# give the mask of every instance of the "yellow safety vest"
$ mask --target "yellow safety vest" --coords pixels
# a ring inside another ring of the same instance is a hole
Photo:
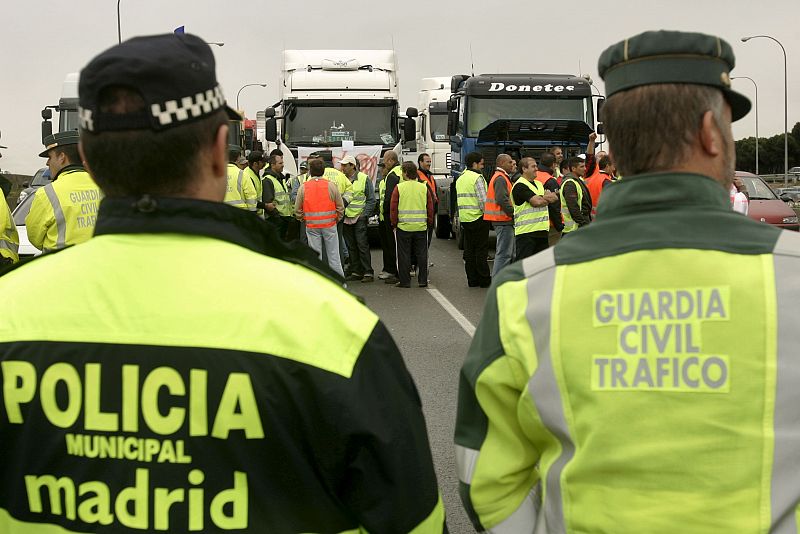
[[[358,171],[356,180],[352,184],[352,199],[345,209],[345,217],[355,217],[360,215],[363,211],[366,205],[366,185],[369,178],[366,174]]]
[[[14,263],[18,261],[18,257],[19,239],[15,224],[10,210],[3,195],[0,195],[0,256],[11,259]]]
[[[566,202],[563,191],[566,184],[571,181],[574,182],[577,190],[578,198],[578,206],[582,206],[583,194],[583,189],[577,179],[571,176],[570,176],[563,179],[559,192],[561,203],[561,211],[564,222],[564,228],[562,233],[566,234],[579,228],[573,219]]]
[[[344,173],[331,167],[326,167],[324,171],[323,177],[328,180],[334,182],[337,186],[342,197],[344,203],[347,204],[353,199],[353,185]]]
[[[483,216],[483,211],[477,194],[476,185],[477,181],[483,179],[482,175],[474,171],[468,169],[463,172],[456,181],[456,185],[457,201],[459,217],[461,223],[467,223],[475,221]]]
[[[230,162],[227,167],[227,187],[224,199],[224,203],[243,209],[251,211],[256,211],[256,206],[258,198],[256,189],[251,180],[245,178],[245,171]]]
[[[549,217],[548,206],[534,207],[528,201],[520,205],[514,204],[514,236],[539,231],[549,231]],[[515,185],[521,183],[530,189],[536,195],[543,196],[545,193],[543,185],[536,180],[530,181],[521,176],[515,183]]]
[[[280,216],[288,217],[292,216],[294,209],[289,194],[283,185],[281,181],[280,181],[270,174],[266,174],[264,179],[269,179],[273,185],[274,193],[274,204]]]
[[[261,200],[263,192],[263,184],[261,179],[249,166],[245,170],[245,174],[252,182],[256,190],[256,196],[257,202]],[[264,217],[264,209],[257,209],[258,216]]]
[[[37,190],[30,209],[25,221],[29,240],[34,247],[44,251],[59,249],[84,242],[92,237],[102,192],[88,173],[81,168],[60,173],[55,181]]]
[[[404,180],[398,184],[398,229],[409,232],[427,231],[427,209],[428,187],[426,184],[415,180]]]
[[[379,185],[379,220],[384,222],[385,218],[383,204],[384,206],[384,199],[386,191],[386,183],[390,174],[394,173],[401,182],[402,178],[401,166],[397,165],[389,171],[386,175],[381,181]]]

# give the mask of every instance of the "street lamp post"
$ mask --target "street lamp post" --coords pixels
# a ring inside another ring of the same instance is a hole
[[[236,100],[236,105],[237,113],[240,108],[239,107],[239,96],[242,90],[247,87],[251,86],[255,86],[266,87],[267,85],[268,84],[258,83],[249,83],[251,84],[246,84],[239,89],[237,93]]]
[[[767,38],[777,43],[782,48],[784,59],[784,112],[785,116],[784,139],[784,181],[785,185],[788,184],[788,74],[786,50],[780,41],[773,37],[768,35],[758,35],[754,36],[744,37],[740,41],[745,42],[755,38]]]
[[[756,82],[752,78],[745,76],[740,76],[736,77],[732,77],[731,80],[741,79],[745,79],[750,81],[754,85],[755,91],[755,104],[754,106],[755,112],[755,172],[757,176],[759,173],[759,144],[758,121],[758,88]]]
[[[121,0],[117,0],[117,11],[118,31],[118,43],[121,43],[121,27],[120,10],[120,6]]]

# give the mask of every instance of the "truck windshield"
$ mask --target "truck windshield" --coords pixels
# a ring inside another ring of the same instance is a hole
[[[63,132],[64,131],[77,130],[80,126],[79,121],[79,117],[77,109],[61,109],[59,116],[59,130]]]
[[[430,114],[430,136],[433,142],[449,142],[449,137],[447,133],[447,129],[448,115],[446,114]]]
[[[395,145],[398,141],[398,133],[395,104],[369,106],[353,104],[326,104],[315,105],[294,105],[287,109],[285,127],[285,142],[293,146],[330,146],[337,145],[344,141],[351,141],[363,145]]]
[[[592,107],[587,99],[505,98],[476,97],[469,97],[467,109],[467,137],[477,137],[480,131],[489,124],[499,119],[545,119],[576,120],[583,121],[593,128]]]

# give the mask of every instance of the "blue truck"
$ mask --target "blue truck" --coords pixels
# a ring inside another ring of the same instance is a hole
[[[455,180],[463,171],[465,158],[468,153],[477,151],[484,155],[484,175],[488,183],[494,171],[494,162],[499,153],[508,153],[517,160],[529,156],[537,158],[552,146],[562,146],[565,157],[584,152],[591,132],[602,129],[596,122],[596,109],[602,108],[603,96],[593,95],[591,82],[588,78],[571,75],[541,74],[484,74],[475,76],[465,75],[453,76],[451,80],[451,94],[448,104],[448,131],[451,149],[451,176],[449,182],[438,184],[440,196],[437,237],[449,238],[452,233],[461,244],[462,240],[455,201]]]

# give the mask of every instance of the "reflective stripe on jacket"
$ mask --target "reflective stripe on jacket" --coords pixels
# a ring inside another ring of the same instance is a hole
[[[477,180],[484,180],[483,176],[472,170],[465,170],[456,181],[456,188],[459,219],[461,223],[467,223],[475,221],[483,216],[483,210],[477,193],[476,186]]]
[[[92,237],[102,194],[97,185],[88,173],[80,167],[59,174],[56,180],[37,190],[25,222],[29,241],[35,247],[43,251],[59,249],[84,242]]]
[[[509,197],[509,203],[510,199],[512,184],[507,174],[499,169],[495,171],[490,181],[487,192],[487,200],[485,206],[484,219],[488,221],[499,222],[504,222],[511,221],[512,217],[506,214],[501,205],[497,203],[495,196],[495,180],[500,179],[505,180]]]
[[[538,231],[548,231],[550,224],[549,218],[548,205],[537,207],[532,206],[528,201],[520,205],[514,204],[514,230],[515,236]],[[532,191],[536,195],[543,196],[545,192],[543,185],[539,182],[535,180],[532,182],[521,176],[515,183],[515,185],[521,183]]]
[[[398,184],[398,222],[397,227],[401,230],[409,232],[424,231],[427,229],[427,214],[428,186],[422,182],[409,180],[404,180]]]
[[[435,180],[433,175],[429,175],[421,170],[417,171],[419,179],[423,182],[428,186],[432,196],[433,202],[436,203],[438,202],[437,188]]]
[[[250,179],[246,179],[244,171],[233,164],[229,163],[227,167],[227,188],[223,203],[243,209],[256,212],[258,196],[255,187]]]
[[[335,226],[337,223],[336,203],[330,197],[329,187],[328,189],[329,182],[325,179],[313,178],[304,183],[303,208],[303,217],[306,224],[307,228],[327,228]]]
[[[595,217],[600,196],[606,183],[612,181],[611,177],[607,174],[600,171],[585,181],[586,186],[590,193],[592,200],[592,218]]]

